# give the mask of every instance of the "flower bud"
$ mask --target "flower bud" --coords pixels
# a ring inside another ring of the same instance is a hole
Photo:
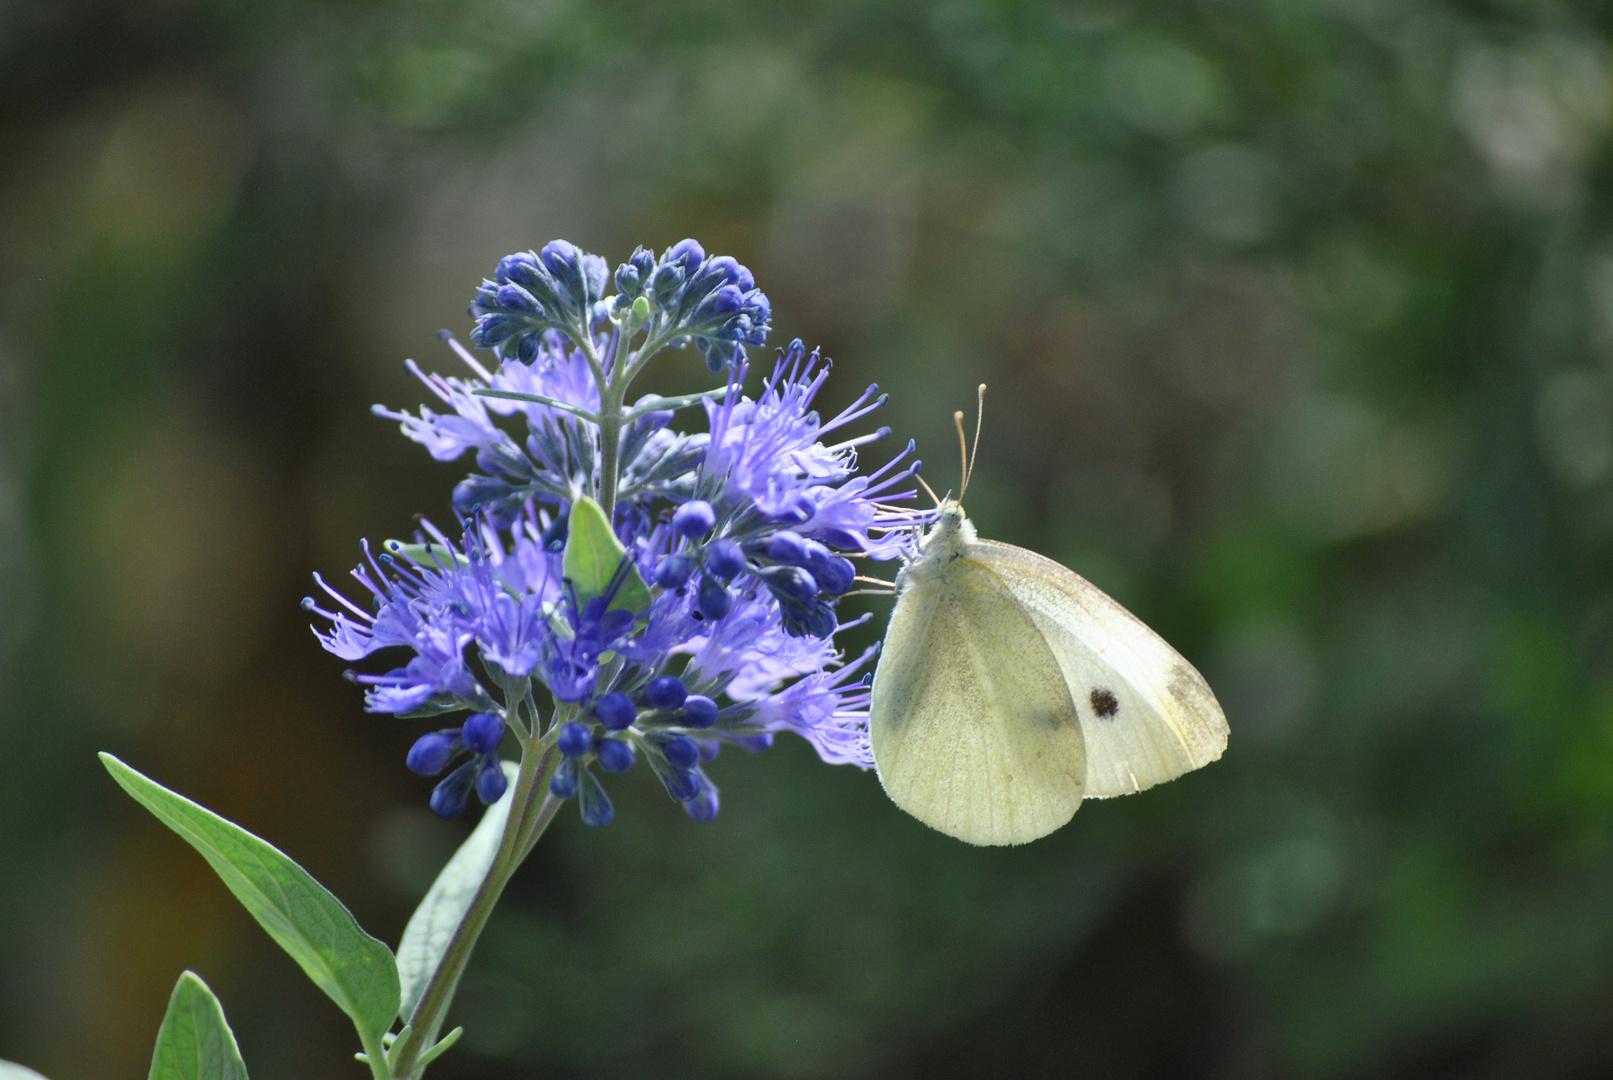
[[[709,728],[717,721],[718,707],[714,700],[704,695],[689,695],[684,702],[681,721],[684,726],[692,728]]]
[[[636,718],[636,709],[630,698],[625,694],[618,692],[613,692],[601,696],[594,704],[593,713],[607,731],[619,731],[631,726]]]
[[[849,591],[856,580],[856,567],[850,560],[840,556],[831,556],[821,572],[813,571],[824,595],[837,596]]]
[[[705,260],[706,256],[703,247],[693,239],[685,239],[666,251],[662,259],[663,264],[678,264],[686,275],[692,274]]]
[[[429,801],[431,809],[441,817],[450,818],[457,816],[465,807],[468,795],[477,773],[477,762],[471,761],[461,766],[435,787]]]
[[[623,772],[632,767],[636,760],[636,753],[630,743],[622,739],[606,738],[598,741],[596,748],[599,764],[606,772],[615,773]]]
[[[675,512],[672,519],[673,528],[683,536],[693,539],[703,536],[715,525],[716,514],[708,501],[696,499],[683,504]]]
[[[790,565],[804,566],[806,558],[805,540],[792,530],[782,529],[768,537],[763,549],[766,556],[774,561]]]
[[[685,800],[683,804],[686,811],[693,820],[704,823],[712,820],[717,816],[719,809],[719,800],[718,789],[706,779],[695,797]]]
[[[490,754],[496,752],[501,742],[504,730],[504,721],[499,717],[490,713],[475,713],[468,716],[462,727],[462,737],[465,745],[476,754]]]
[[[484,805],[490,805],[498,801],[505,793],[508,787],[508,779],[501,765],[496,759],[482,770],[477,780],[476,787],[478,797]]]
[[[746,564],[743,552],[734,541],[724,538],[713,541],[705,547],[704,563],[708,572],[726,581],[734,577],[745,569]]]
[[[674,770],[664,778],[669,794],[679,802],[685,802],[699,795],[701,791],[703,776],[697,771]]]
[[[407,755],[406,764],[411,771],[423,776],[435,775],[441,772],[451,758],[455,750],[455,740],[449,735],[442,732],[432,732],[420,737],[413,745]]]
[[[693,574],[696,565],[693,559],[684,555],[670,555],[662,560],[655,570],[654,577],[655,583],[665,589],[673,590],[681,588]]]
[[[667,675],[652,679],[644,688],[644,699],[651,707],[664,710],[672,710],[682,707],[688,696],[686,687],[680,679],[674,676]]]
[[[572,720],[561,727],[556,744],[561,753],[569,758],[579,757],[588,753],[593,747],[593,737],[591,729],[586,725]]]
[[[792,566],[767,567],[760,575],[767,586],[782,599],[802,603],[812,600],[817,595],[819,588],[816,579],[806,570]]]
[[[578,790],[578,766],[577,759],[569,757],[563,760],[551,779],[550,784],[551,793],[557,798],[568,799],[575,797]]]
[[[579,775],[579,807],[584,823],[591,827],[598,828],[610,823],[614,816],[614,808],[610,799],[597,779],[587,769],[582,769]]]
[[[699,764],[699,750],[694,740],[682,735],[674,735],[662,741],[661,748],[668,762],[676,769],[683,771],[691,770]]]
[[[733,597],[719,580],[709,575],[703,575],[698,589],[696,610],[701,617],[708,620],[720,619],[732,609]]]

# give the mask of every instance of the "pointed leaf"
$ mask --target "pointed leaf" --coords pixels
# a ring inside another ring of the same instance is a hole
[[[363,931],[342,903],[285,854],[251,833],[145,777],[108,753],[99,756],[115,780],[134,798],[199,851],[263,928],[353,1020],[364,1037],[377,1039],[392,1025],[399,999],[397,967],[388,947]]]
[[[180,977],[172,993],[167,1011],[159,1031],[148,1080],[247,1080],[247,1072],[220,1003],[205,982],[187,970]]]
[[[32,1070],[17,1064],[0,1060],[0,1080],[46,1080],[42,1075]]]
[[[519,768],[512,762],[502,763],[511,786],[504,796],[485,811],[480,822],[444,867],[408,923],[396,954],[401,988],[400,1018],[407,1022],[458,925],[497,854],[513,800],[514,781]]]
[[[573,584],[579,605],[605,594],[626,555],[626,550],[615,534],[601,506],[592,498],[582,497],[573,504],[570,513],[567,539],[563,557],[563,576]],[[625,576],[609,606],[641,614],[649,609],[651,598],[648,588],[636,568],[629,562]]]

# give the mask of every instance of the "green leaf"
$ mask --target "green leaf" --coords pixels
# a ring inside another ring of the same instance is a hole
[[[579,605],[603,595],[626,556],[626,550],[615,534],[601,506],[593,499],[585,496],[577,500],[570,511],[567,540],[563,557],[563,576],[572,583]],[[610,606],[641,614],[649,609],[652,597],[636,568],[629,563],[625,577]]]
[[[32,1070],[17,1064],[0,1060],[0,1080],[46,1080],[42,1075]]]
[[[285,854],[251,833],[145,777],[108,753],[99,756],[115,780],[133,797],[200,852],[232,892],[263,927],[354,1022],[365,1040],[378,1040],[394,1021],[399,999],[398,969],[388,946],[364,932],[342,903]]]
[[[401,987],[400,1018],[407,1022],[458,925],[497,854],[513,800],[514,783],[518,769],[513,762],[502,763],[510,784],[508,793],[486,810],[475,829],[444,867],[408,923],[396,954]]]
[[[247,1072],[220,1003],[205,982],[187,970],[180,977],[172,993],[167,1011],[159,1031],[148,1080],[247,1080]]]

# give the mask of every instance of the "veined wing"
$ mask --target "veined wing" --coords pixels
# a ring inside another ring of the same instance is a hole
[[[901,808],[937,830],[975,845],[1023,844],[1052,832],[1070,820],[1082,800],[1086,768],[1081,728],[1060,666],[1034,623],[1002,582],[979,562],[959,557],[907,583],[893,611],[872,689],[870,737],[878,775],[888,794]]]
[[[1225,717],[1209,686],[1197,670],[1151,629],[1111,598],[1066,567],[1026,549],[994,541],[976,541],[964,554],[985,564],[1019,600],[1058,661],[1081,721],[1087,756],[1086,797],[1101,798],[1140,791],[1216,760],[1225,749],[1229,732]]]

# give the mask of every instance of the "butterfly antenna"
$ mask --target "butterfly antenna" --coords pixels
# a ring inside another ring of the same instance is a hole
[[[959,439],[962,477],[959,499],[961,501],[968,488],[973,471],[979,443],[983,418],[983,407],[986,388],[986,384],[980,384],[977,391],[977,420],[972,446],[966,437],[964,427],[964,414],[961,410],[954,413],[954,425]]]
[[[964,429],[964,413],[960,410],[953,413],[954,426],[959,440],[961,465],[961,484],[959,496],[960,503],[966,493],[969,480],[969,457],[967,440]]]
[[[941,506],[942,501],[924,479],[916,473],[914,477],[929,495],[937,507]]]

